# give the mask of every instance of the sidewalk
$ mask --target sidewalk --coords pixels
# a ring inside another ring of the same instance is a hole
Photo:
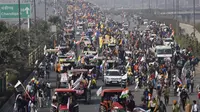
[[[189,34],[193,33],[194,29],[193,31],[193,26],[188,24],[182,23],[180,23],[180,27],[185,30],[185,33],[191,35]],[[196,30],[195,32],[197,40],[200,42],[200,33]]]

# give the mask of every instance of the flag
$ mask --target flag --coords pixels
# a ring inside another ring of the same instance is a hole
[[[70,102],[70,98],[68,98],[67,109],[69,109]]]
[[[77,88],[79,86],[80,82],[83,78],[83,72],[80,77],[79,76],[79,80],[78,78],[74,84],[73,83],[74,88],[73,89]]]
[[[171,35],[172,36],[174,36],[175,33],[173,29]]]
[[[20,85],[22,85],[21,81],[18,80],[18,81],[15,85],[14,87],[16,88]]]
[[[128,88],[125,88],[122,92],[120,96],[120,98],[124,98],[128,96],[128,92],[129,92]]]
[[[178,76],[176,79],[181,85],[182,83],[182,82]]]
[[[98,54],[94,56],[93,59],[94,59],[98,58]]]
[[[100,95],[102,91],[102,86],[96,91],[96,95],[99,96],[100,96]]]
[[[46,44],[44,47],[44,56],[47,52],[46,51],[47,49]]]
[[[99,47],[102,48],[103,44],[103,40],[101,36],[99,39]]]

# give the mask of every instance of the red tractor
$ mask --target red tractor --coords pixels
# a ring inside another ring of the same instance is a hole
[[[57,98],[53,100],[52,108],[53,112],[79,112],[79,108],[78,104],[76,100],[76,91],[71,89],[59,88],[60,89],[55,89],[56,97]]]
[[[125,101],[122,99],[120,97],[123,90],[124,89],[104,89],[101,93],[101,100],[100,105],[99,112],[126,112],[126,111],[123,104],[125,104]]]

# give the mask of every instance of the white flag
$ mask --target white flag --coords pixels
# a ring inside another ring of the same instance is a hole
[[[100,96],[100,95],[102,91],[102,86],[97,90],[96,95],[99,96]]]
[[[61,74],[61,78],[60,82],[67,82],[68,80],[67,75],[68,74],[65,73]]]
[[[18,81],[15,85],[14,87],[16,88],[20,85],[22,84],[19,80]]]
[[[79,80],[78,78],[74,84],[73,82],[73,86],[74,86],[80,83],[80,82],[83,78],[83,72],[80,77],[79,76]]]
[[[46,53],[47,48],[45,44],[44,49],[44,55],[46,55],[47,51]]]
[[[93,57],[94,59],[98,58],[98,54]]]

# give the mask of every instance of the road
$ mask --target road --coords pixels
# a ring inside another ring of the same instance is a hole
[[[167,107],[167,111],[170,112],[172,112],[172,104],[173,100],[176,100],[174,99],[178,100],[178,97],[177,97],[173,95],[173,90],[171,86],[170,98],[169,103],[169,105]],[[140,91],[135,91],[134,93],[136,105],[142,104],[141,103],[141,97],[142,97],[141,95],[143,94],[143,90],[138,90]],[[196,74],[194,82],[195,84],[194,88],[195,86],[196,88],[196,85],[200,83],[200,69],[199,71],[200,66],[199,64],[196,68],[196,70],[195,74]],[[188,33],[192,33],[193,31],[193,26],[186,24],[182,24],[181,22],[180,26],[181,28],[185,28],[187,30],[184,30]],[[196,92],[189,95],[190,97],[190,98],[191,104],[193,100],[197,100],[197,92],[195,91],[193,92]],[[113,15],[112,18],[117,21],[120,21],[120,19],[119,15]],[[131,28],[132,28],[137,25],[135,24],[131,21],[130,29]],[[146,26],[142,25],[140,26],[140,30],[145,30]],[[200,33],[198,32],[195,34],[199,35],[199,36],[196,37],[200,37],[200,36]],[[131,90],[134,87],[130,87]],[[162,96],[162,98],[164,102],[164,98]],[[123,21],[122,18],[121,21]]]
[[[90,105],[84,103],[84,101],[79,101],[79,106],[80,112],[97,112],[99,109],[100,97],[97,97],[96,94],[97,89],[93,89],[92,92],[92,100],[91,104],[88,104]],[[135,92],[132,93],[134,94],[135,98],[136,105],[140,105],[141,103],[141,98],[143,93],[143,89],[139,89],[138,91],[134,91],[134,86],[130,86],[129,89]],[[177,101],[178,97],[174,96],[173,93],[172,86],[171,88],[170,98],[169,105],[167,107],[167,111],[170,112],[172,111],[172,101],[176,99]],[[103,87],[103,89],[110,88],[120,88],[120,86],[107,86],[105,87],[101,79],[100,78],[97,82],[98,87],[104,86]],[[55,72],[51,72],[50,76],[50,80],[53,86],[55,87],[56,85],[56,74]],[[200,70],[198,69],[196,69],[195,84],[195,88],[196,86],[196,84],[200,83],[200,75],[198,75],[200,72]],[[196,90],[195,93],[190,94],[190,101],[196,100],[197,97]],[[111,15],[113,16],[110,18],[112,18],[117,21],[123,20],[118,16]],[[39,112],[44,112],[49,110],[51,108],[41,108],[40,107]],[[132,28],[137,24],[135,24],[132,22],[130,26],[130,28]],[[141,26],[141,30],[144,30],[145,28],[145,26]],[[200,64],[199,66],[196,67],[199,68],[200,68]],[[164,100],[163,96],[162,99]]]

